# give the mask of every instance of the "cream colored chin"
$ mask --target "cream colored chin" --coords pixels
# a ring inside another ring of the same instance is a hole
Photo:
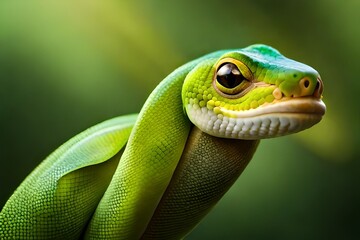
[[[228,117],[221,114],[216,114],[205,107],[201,108],[196,105],[190,105],[186,106],[186,110],[191,122],[203,131],[211,135],[224,138],[245,139],[260,139],[269,138],[286,135],[298,132],[308,128],[312,126],[320,121],[325,111],[325,104],[320,100],[306,100],[302,99],[301,101],[294,100],[269,105],[252,110],[238,112],[226,110],[227,114],[235,117]]]

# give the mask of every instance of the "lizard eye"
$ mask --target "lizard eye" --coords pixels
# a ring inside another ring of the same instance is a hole
[[[216,73],[216,87],[222,92],[226,94],[233,95],[240,93],[243,90],[247,87],[250,82],[244,77],[238,67],[233,63],[225,63],[221,65],[220,66]]]

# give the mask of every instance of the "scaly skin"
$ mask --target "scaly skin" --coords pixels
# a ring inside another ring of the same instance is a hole
[[[280,136],[304,130],[319,122],[325,111],[325,106],[321,100],[322,82],[317,72],[310,67],[286,58],[273,48],[263,45],[254,45],[247,48],[215,52],[188,63],[176,70],[161,82],[149,97],[138,116],[126,116],[107,121],[87,130],[67,142],[52,154],[29,175],[10,198],[0,213],[0,239],[77,239],[83,237],[87,239],[141,239],[155,238],[176,239],[184,237],[218,201],[237,178],[250,160],[257,147],[259,139]]]
[[[322,82],[319,75],[313,68],[284,57],[275,49],[262,45],[253,45],[245,49],[224,51],[220,58],[209,58],[196,66],[188,75],[185,80],[182,95],[185,108],[191,121],[201,129],[211,135],[228,138],[257,139],[281,136],[297,132],[309,127],[320,121],[325,111],[325,106],[320,99],[322,91]],[[232,63],[236,65],[245,79],[240,86],[239,92],[228,94],[228,90],[218,84],[216,80],[216,70],[227,63]]]

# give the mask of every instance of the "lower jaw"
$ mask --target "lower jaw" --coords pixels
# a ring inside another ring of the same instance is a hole
[[[192,109],[191,107],[187,109],[191,121],[199,128],[203,131],[213,136],[225,138],[241,139],[248,140],[271,138],[292,134],[309,128],[319,122],[322,118],[322,114],[312,113],[301,113],[283,112],[267,113],[260,115],[251,117],[239,118],[237,117],[233,118],[215,114],[210,110],[204,107],[205,108]]]

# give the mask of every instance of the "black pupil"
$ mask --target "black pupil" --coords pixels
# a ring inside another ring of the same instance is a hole
[[[219,68],[216,78],[219,84],[227,88],[233,88],[239,85],[244,79],[243,75],[241,73],[235,64],[229,63],[227,63]]]

